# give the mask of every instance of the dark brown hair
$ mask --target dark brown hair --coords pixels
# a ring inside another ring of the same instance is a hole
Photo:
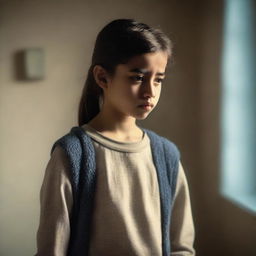
[[[115,71],[115,67],[119,64],[123,64],[128,63],[129,59],[137,55],[159,51],[163,51],[167,53],[169,59],[171,55],[172,44],[169,38],[159,29],[150,27],[144,23],[140,23],[132,19],[117,19],[106,25],[99,33],[97,37],[92,57],[91,65],[88,71],[87,77],[82,94],[79,106],[78,120],[79,126],[89,122],[92,119],[100,112],[99,99],[103,92],[102,88],[98,86],[94,78],[93,69],[95,65],[101,65],[110,75],[114,75]]]

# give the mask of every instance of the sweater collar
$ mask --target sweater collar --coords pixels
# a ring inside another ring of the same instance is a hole
[[[87,124],[84,124],[81,128],[85,131],[87,135],[88,135],[95,141],[106,147],[117,151],[126,152],[140,152],[150,144],[150,140],[146,132],[142,129],[143,133],[143,135],[140,141],[134,142],[128,142],[118,141],[108,137],[102,134],[92,127]]]

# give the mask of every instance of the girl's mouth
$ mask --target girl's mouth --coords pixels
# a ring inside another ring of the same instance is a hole
[[[148,104],[146,105],[139,105],[139,107],[143,109],[148,110],[152,109],[153,105]]]

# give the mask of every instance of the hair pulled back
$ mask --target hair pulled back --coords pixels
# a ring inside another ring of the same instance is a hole
[[[94,78],[93,69],[95,65],[101,65],[110,75],[114,75],[116,66],[119,64],[125,64],[134,56],[147,53],[162,51],[166,52],[169,60],[171,54],[172,44],[169,38],[159,29],[150,27],[144,23],[140,23],[132,19],[117,19],[106,25],[99,33],[96,40],[91,62],[91,65],[88,71],[87,77],[82,94],[79,106],[78,121],[79,126],[89,122],[92,119],[100,112],[99,99],[103,94],[103,90],[96,82]]]

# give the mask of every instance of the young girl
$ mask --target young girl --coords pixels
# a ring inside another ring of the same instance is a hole
[[[40,193],[41,212],[37,238],[38,256],[88,255],[93,256],[125,256],[196,255],[193,247],[194,237],[194,228],[191,210],[189,192],[186,177],[180,161],[178,149],[171,141],[137,125],[136,120],[144,120],[158,103],[166,67],[172,55],[171,43],[168,37],[161,31],[130,19],[118,19],[108,24],[98,34],[87,78],[80,102],[79,113],[79,126],[72,128],[70,132],[56,141],[53,145]]]

